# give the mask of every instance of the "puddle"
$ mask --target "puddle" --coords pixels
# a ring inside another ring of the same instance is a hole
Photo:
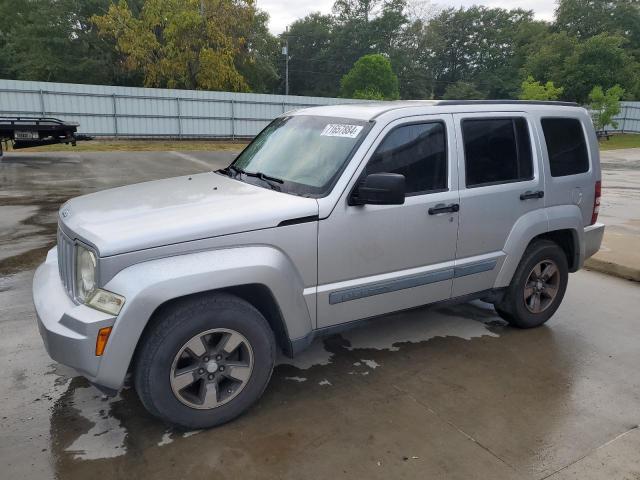
[[[46,246],[27,251],[27,252],[0,260],[0,276],[6,276],[32,269],[37,266],[45,260],[47,252],[55,245],[55,240],[54,240]]]
[[[362,363],[366,365],[368,367],[375,370],[377,368],[381,366],[382,365],[378,364],[375,360],[371,360],[361,359]]]
[[[119,395],[105,400],[96,389],[90,386],[81,388],[76,388],[73,394],[71,405],[77,410],[79,415],[92,424],[91,428],[85,433],[81,435],[66,448],[65,452],[69,453],[77,460],[92,460],[119,457],[126,454],[125,440],[127,433],[119,421],[110,412],[113,403],[123,401]]]
[[[360,328],[349,331],[341,336],[350,343],[347,349],[352,351],[362,349],[398,351],[402,343],[421,343],[439,337],[457,337],[469,340],[485,336],[498,337],[496,333],[490,331],[487,325],[483,322],[457,316],[452,316],[436,310],[430,310],[426,313],[422,308],[421,310],[391,315],[383,320],[376,322],[375,328]]]

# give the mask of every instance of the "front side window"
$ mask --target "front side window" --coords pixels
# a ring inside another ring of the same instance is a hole
[[[589,169],[589,158],[583,130],[580,121],[576,119],[566,118],[544,118],[541,121],[547,147],[549,159],[551,175],[557,177],[586,173]]]
[[[494,118],[492,119],[467,119],[462,122],[462,128],[465,154],[466,186],[471,187],[531,180],[533,176],[533,164],[531,144],[526,120],[522,118]]]
[[[366,168],[365,175],[376,173],[395,173],[404,175],[406,183],[406,195],[413,195],[430,192],[447,190],[447,155],[445,125],[441,122],[426,123],[406,125],[395,128],[386,136],[373,155]]]
[[[270,186],[286,193],[316,197],[325,195],[331,188],[354,151],[369,130],[370,122],[351,119],[301,115],[279,118],[266,127],[238,157],[230,168],[230,172],[240,172],[235,178],[262,186]]]

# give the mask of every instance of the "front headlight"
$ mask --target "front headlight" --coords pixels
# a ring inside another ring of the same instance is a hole
[[[96,274],[97,260],[95,254],[91,251],[77,244],[76,259],[76,296],[78,300],[85,303],[88,297],[89,298],[96,288]]]

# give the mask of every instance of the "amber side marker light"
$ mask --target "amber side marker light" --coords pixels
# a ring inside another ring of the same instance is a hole
[[[95,352],[96,356],[102,356],[107,344],[111,332],[113,327],[106,327],[100,329],[97,336],[96,343],[96,347]]]

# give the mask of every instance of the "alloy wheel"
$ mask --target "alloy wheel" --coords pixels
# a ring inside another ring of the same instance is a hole
[[[244,389],[250,379],[253,368],[254,356],[250,343],[241,333],[230,329],[216,328],[198,334],[185,343],[175,356],[170,373],[170,382],[173,393],[180,402],[194,409],[214,409],[232,400]]]
[[[535,265],[529,275],[525,284],[524,293],[524,302],[526,307],[531,313],[538,314],[547,310],[554,301],[558,293],[560,284],[560,271],[556,263],[551,260],[543,260]]]

